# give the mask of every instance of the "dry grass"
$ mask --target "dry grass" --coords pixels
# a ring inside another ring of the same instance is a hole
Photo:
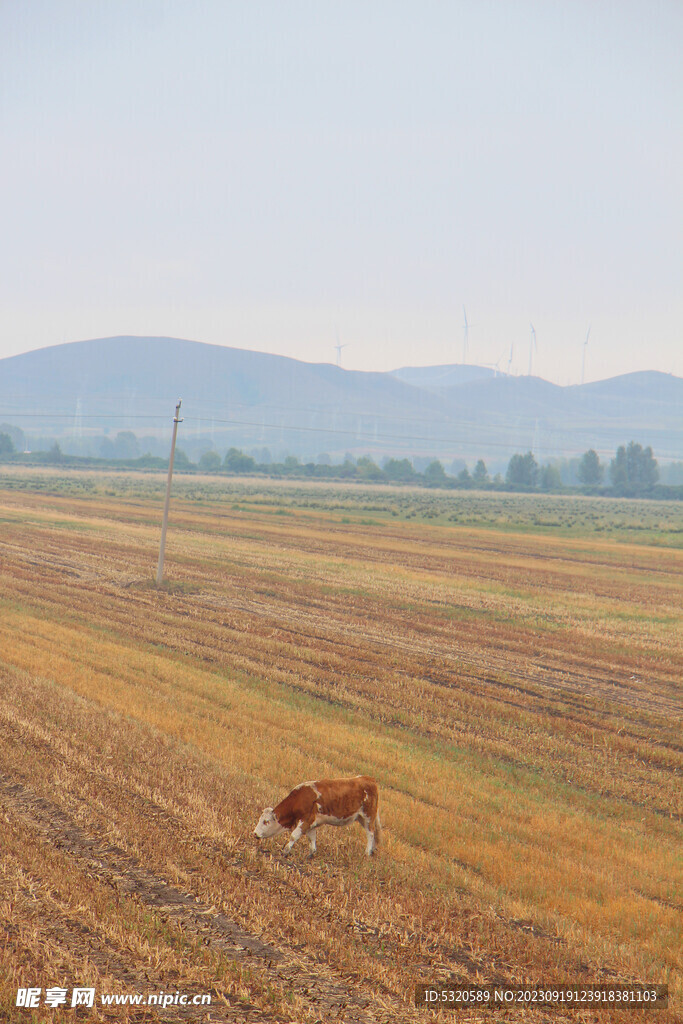
[[[100,991],[152,991],[169,987],[222,994],[224,1019],[343,1020],[423,1019],[409,1004],[415,982],[455,976],[473,982],[647,981],[670,984],[673,1006],[660,1019],[679,1019],[683,998],[683,866],[681,858],[680,553],[660,540],[677,536],[676,509],[651,545],[606,538],[587,525],[569,535],[517,526],[433,524],[411,514],[346,510],[343,523],[328,490],[316,487],[249,491],[202,492],[174,501],[167,567],[173,585],[159,591],[150,584],[158,541],[158,502],[97,476],[91,492],[75,495],[51,476],[52,495],[29,487],[0,493],[0,790],[4,784],[2,897],[15,919],[0,957],[5,982],[0,1009],[9,1014],[17,984],[94,983]],[[361,834],[322,832],[317,861],[280,859],[277,840],[260,850],[250,834],[260,809],[305,777],[362,772],[379,778],[385,830],[382,856],[366,863]],[[170,912],[157,899],[160,886],[200,901],[204,933],[183,903]],[[248,957],[239,942],[228,943],[223,919],[267,945]],[[321,975],[318,1003],[309,979]]]

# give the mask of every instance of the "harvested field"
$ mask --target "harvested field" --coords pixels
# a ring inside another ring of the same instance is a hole
[[[176,991],[212,994],[211,1009],[129,1007],[47,1010],[44,1019],[140,1021],[403,1021],[453,1017],[412,1007],[414,984],[455,978],[467,984],[668,983],[671,1003],[656,1019],[683,1020],[683,917],[681,679],[681,509],[676,504],[485,496],[180,478],[173,498],[164,588],[154,588],[163,478],[9,471],[0,478],[0,1019],[28,1021],[31,1011],[14,1007],[17,987],[93,985],[98,993]],[[378,778],[384,833],[380,856],[367,861],[360,829],[320,830],[317,858],[309,862],[302,842],[286,860],[280,838],[259,844],[251,832],[261,810],[303,779],[364,772]],[[633,1020],[631,1012],[524,1009],[523,1019]],[[458,1020],[486,1018],[474,1010]]]

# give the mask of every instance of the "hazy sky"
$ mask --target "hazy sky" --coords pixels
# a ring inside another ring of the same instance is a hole
[[[3,0],[0,4],[0,90],[2,241],[0,249],[0,357],[65,341],[119,334],[170,335],[334,363],[337,331],[346,368],[386,370],[405,365],[463,361],[463,305],[470,322],[469,361],[507,366],[513,345],[512,371],[527,373],[532,320],[539,344],[533,372],[562,384],[580,380],[583,339],[592,326],[586,354],[586,380],[649,367],[682,375],[683,4],[678,0],[411,0]]]

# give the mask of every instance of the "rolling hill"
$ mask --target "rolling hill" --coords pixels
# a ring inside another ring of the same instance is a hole
[[[325,451],[335,456],[346,452],[471,459],[504,460],[516,451],[533,449],[538,458],[577,454],[592,446],[605,455],[632,439],[651,445],[660,459],[683,456],[683,379],[655,372],[635,373],[581,386],[559,387],[537,377],[510,377],[476,366],[405,367],[388,374],[351,371],[329,364],[313,364],[279,356],[171,338],[125,336],[57,345],[0,360],[0,421],[21,427],[34,445],[47,436],[59,438],[66,450],[85,450],[104,434],[111,437],[123,430],[132,431],[152,447],[166,444],[176,398],[183,398],[181,443],[189,450],[213,445],[220,451],[231,445],[247,449],[269,448],[275,454],[286,452],[310,459]]]

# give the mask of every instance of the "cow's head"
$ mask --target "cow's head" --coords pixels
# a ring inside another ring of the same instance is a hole
[[[279,822],[273,811],[273,807],[266,807],[263,811],[255,829],[254,834],[259,838],[269,838],[276,835],[283,830],[283,826]]]

